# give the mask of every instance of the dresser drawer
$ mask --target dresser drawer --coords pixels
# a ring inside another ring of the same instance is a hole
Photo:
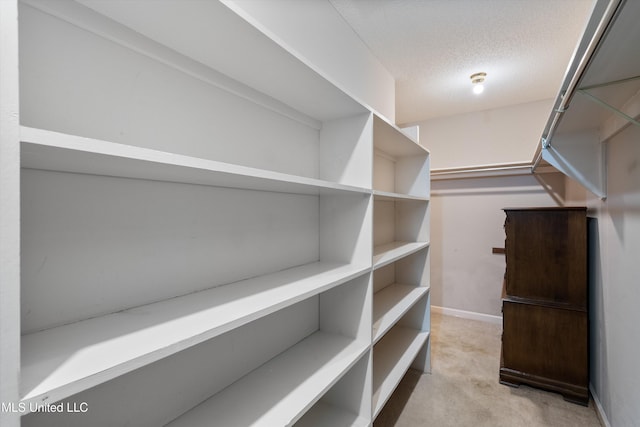
[[[534,304],[504,300],[503,305],[503,367],[518,372],[526,373],[531,376],[550,379],[557,382],[580,387],[588,388],[588,363],[587,340],[588,328],[587,315],[585,311],[555,308]]]
[[[569,305],[586,309],[587,293],[587,223],[584,209],[541,209],[539,210],[506,210],[505,232],[506,236],[505,248],[506,260],[506,295]]]

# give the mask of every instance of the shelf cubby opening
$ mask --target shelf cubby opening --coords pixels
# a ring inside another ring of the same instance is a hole
[[[374,267],[378,268],[428,246],[429,238],[429,223],[430,205],[428,201],[421,200],[391,199],[384,196],[374,196]]]
[[[380,192],[389,193],[394,193],[422,198],[428,198],[430,185],[429,170],[429,152],[398,129],[376,116],[374,120],[374,132],[373,189]]]
[[[221,406],[225,410],[214,410],[216,420],[226,417],[224,425],[247,425],[258,420],[265,425],[287,425],[300,417],[367,353],[370,316],[363,308],[370,299],[370,274],[365,274],[341,285],[233,329],[225,333],[69,397],[62,401],[64,405],[78,405],[84,401],[90,410],[82,414],[72,413],[54,414],[37,412],[23,417],[23,426],[97,426],[124,425],[133,418],[139,426],[176,425],[191,425],[189,419],[197,419],[200,411]],[[330,312],[345,322],[338,324],[326,315]],[[347,384],[347,388],[363,385]],[[362,380],[357,374],[353,381]]]
[[[313,195],[335,193],[367,193],[371,191],[366,187],[357,187],[334,182],[298,176],[199,158],[174,154],[151,149],[87,138],[22,126],[21,131],[21,162],[23,168],[106,176],[202,185],[251,190]]]
[[[397,241],[412,242],[424,242],[428,241],[429,235],[429,224],[428,219],[429,207],[429,203],[424,201],[392,200],[379,199],[374,197],[374,245],[377,246]]]
[[[346,284],[319,295],[318,308],[319,325],[316,333],[330,336],[336,342],[340,339],[347,342],[334,349],[337,344],[318,340],[317,344],[300,343],[291,349],[301,353],[297,359],[291,360],[286,353],[269,362],[223,391],[172,422],[169,426],[198,426],[214,417],[223,425],[249,425],[254,422],[260,425],[292,425],[329,391],[328,402],[334,393],[340,394],[345,389],[351,390],[363,387],[362,369],[367,367],[368,360],[363,358],[369,348],[370,332],[368,326],[371,320],[369,311],[365,309],[370,303],[370,275],[364,275]],[[346,383],[331,391],[344,375],[355,367],[357,374],[345,377]],[[238,406],[239,412],[224,411],[227,407],[238,401],[245,401]],[[247,394],[260,402],[245,407]],[[296,370],[307,365],[311,366],[297,376]],[[287,385],[282,389],[277,388],[282,383]],[[297,395],[290,394],[295,387]],[[353,395],[349,404],[355,404]]]
[[[365,427],[370,425],[371,403],[371,352],[367,352],[347,374],[342,378],[330,389],[322,397],[303,417],[296,422],[295,427]]]
[[[373,343],[378,342],[390,328],[394,326],[419,300],[426,296],[429,291],[429,277],[428,248],[427,248],[374,271],[373,322]],[[422,327],[423,323],[418,325]]]
[[[329,180],[342,184],[364,186],[371,159],[360,154],[370,146],[370,112],[309,70],[305,71],[297,59],[289,57],[281,48],[218,2],[185,4],[181,2],[148,3],[142,15],[116,4],[77,3],[29,0],[20,4],[21,124],[25,126],[155,150],[302,177]],[[216,25],[191,26],[178,41],[149,29],[160,28],[163,14],[176,7],[180,9],[176,16],[206,14],[207,19],[218,19],[225,28],[238,33],[238,39],[247,44],[246,51],[270,52],[282,58],[282,72],[295,75],[296,81],[309,83],[302,98],[298,91],[274,90],[271,83],[248,78],[253,71],[248,64],[229,58],[225,49],[193,52],[181,44],[190,38],[194,41],[217,38],[209,34]],[[334,162],[337,153],[344,159],[359,159],[355,161]],[[228,77],[230,72],[241,80]]]
[[[430,303],[429,295],[425,294],[376,344],[373,349],[373,419],[375,419],[407,371],[411,367],[424,372],[430,372],[430,317],[425,310]]]

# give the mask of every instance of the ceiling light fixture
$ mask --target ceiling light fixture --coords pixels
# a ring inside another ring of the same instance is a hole
[[[473,92],[476,94],[480,94],[482,93],[484,89],[484,85],[483,84],[487,74],[484,72],[477,72],[479,73],[475,73],[470,76],[471,82],[473,85]]]

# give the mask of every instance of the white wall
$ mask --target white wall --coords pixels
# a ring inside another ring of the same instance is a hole
[[[460,310],[494,316],[501,316],[501,292],[505,266],[504,255],[492,254],[492,247],[504,248],[504,214],[502,209],[506,207],[557,206],[556,199],[563,200],[564,179],[561,174],[544,174],[544,182],[552,184],[556,190],[548,190],[532,175],[439,181],[432,181],[431,216],[431,288],[432,304],[447,309]]]
[[[505,266],[503,255],[492,254],[492,247],[504,247],[504,214],[501,210],[506,207],[553,206],[564,203],[565,195],[565,180],[560,174],[544,174],[485,178],[432,181],[431,224],[432,272],[432,304],[447,309],[461,310],[494,316],[501,316],[501,289]],[[431,151],[432,169],[518,162],[531,162],[551,107],[551,100],[523,104],[510,107],[434,119],[419,123],[421,143]],[[573,191],[571,197],[579,199],[579,191]]]
[[[640,336],[640,278],[640,127],[631,126],[608,143],[608,196],[605,202],[594,197],[589,200],[589,208],[596,217],[596,222],[591,224],[590,289],[590,332],[591,384],[596,398],[600,401],[610,425],[614,427],[638,426],[640,422]]]
[[[517,162],[531,162],[552,107],[552,100],[543,100],[509,107],[445,117],[419,122],[421,143],[430,149],[432,156],[432,169]]]
[[[225,0],[224,2],[262,31],[307,64],[357,100],[395,123],[395,80],[352,29],[337,12],[328,0]]]

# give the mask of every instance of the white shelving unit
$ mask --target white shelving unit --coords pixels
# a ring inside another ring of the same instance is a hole
[[[374,117],[374,139],[373,194],[374,198],[373,267],[374,271],[373,322],[373,404],[372,420],[376,418],[410,366],[425,372],[430,372],[430,343],[428,339],[430,328],[429,269],[429,153],[408,136],[382,119]]]
[[[19,87],[19,95],[2,97],[2,229],[16,232],[3,242],[0,366],[1,399],[17,410],[0,413],[3,426],[173,426],[228,425],[369,426],[409,366],[429,371],[429,152],[326,80],[220,2],[163,1],[107,2],[92,0],[7,0],[2,2],[2,88]],[[53,403],[86,412],[47,412]],[[12,19],[18,15],[18,31],[12,34]]]

